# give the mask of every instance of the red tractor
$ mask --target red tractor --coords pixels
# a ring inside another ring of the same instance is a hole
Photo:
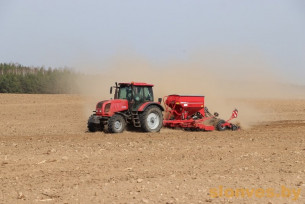
[[[160,105],[162,100],[163,99],[159,98],[159,102],[154,102],[154,97],[153,93],[152,84],[130,82],[132,83],[115,83],[116,86],[110,87],[110,94],[112,94],[113,87],[115,88],[114,99],[107,100],[101,101],[97,103],[95,113],[89,117],[88,122],[88,128],[90,132],[94,132],[98,130],[104,131],[106,128],[109,133],[118,133],[123,132],[127,124],[133,127],[140,128],[146,132],[157,132],[161,129],[163,122],[163,117],[162,112],[165,109]]]

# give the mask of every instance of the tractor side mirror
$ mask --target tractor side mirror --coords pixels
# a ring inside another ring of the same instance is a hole
[[[216,112],[214,112],[214,116],[217,117],[220,115]]]
[[[112,89],[113,87],[111,85],[110,90],[110,94],[112,94]]]
[[[161,103],[162,102],[162,98],[158,98],[158,102]]]

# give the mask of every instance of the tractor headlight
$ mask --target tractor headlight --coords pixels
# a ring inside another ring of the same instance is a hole
[[[104,110],[105,113],[110,111],[111,103],[109,103],[105,105],[105,112]]]

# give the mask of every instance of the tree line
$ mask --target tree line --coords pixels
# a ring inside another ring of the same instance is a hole
[[[77,73],[72,70],[65,68],[54,68],[56,69],[49,68],[47,69],[43,67],[31,67],[23,66],[19,64],[11,63],[0,63],[0,93],[20,93],[43,94],[58,94],[73,93],[77,93],[76,81],[81,74]]]

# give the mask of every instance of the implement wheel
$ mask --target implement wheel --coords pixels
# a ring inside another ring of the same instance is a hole
[[[227,127],[222,125],[227,122],[223,121],[225,120],[219,120],[216,126],[216,129],[219,131],[223,131],[227,129]]]

